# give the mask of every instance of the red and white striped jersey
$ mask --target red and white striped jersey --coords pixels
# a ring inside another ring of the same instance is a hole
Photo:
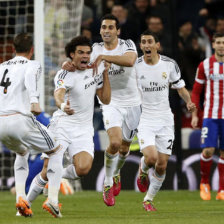
[[[205,88],[204,112],[204,118],[223,119],[224,117],[224,95],[223,97],[224,91],[224,74],[223,63],[221,62],[217,62],[217,61],[214,55],[209,58],[207,58],[199,64],[197,71],[195,82],[193,89],[192,96],[192,101],[198,105],[200,100],[200,96],[203,88],[202,87],[204,84]]]

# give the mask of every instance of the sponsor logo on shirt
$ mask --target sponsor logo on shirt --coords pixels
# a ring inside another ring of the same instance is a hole
[[[142,87],[143,91],[144,92],[153,92],[156,91],[154,92],[160,91],[164,91],[167,87],[167,85],[166,84],[159,86],[160,85],[156,82],[150,82],[150,86],[148,87],[143,87],[145,86]]]
[[[141,139],[140,142],[142,144],[144,144],[144,139]]]
[[[216,80],[224,80],[224,74],[211,74],[209,77],[210,79],[215,81]]]
[[[120,75],[126,71],[122,68],[124,67],[119,68],[121,69],[114,69],[112,68],[111,70],[111,67],[108,73],[110,75],[115,75],[113,76],[117,75]]]

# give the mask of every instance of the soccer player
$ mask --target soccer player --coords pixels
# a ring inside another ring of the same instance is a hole
[[[140,117],[141,111],[141,96],[138,87],[136,73],[134,67],[135,62],[137,57],[137,53],[135,45],[130,39],[126,40],[119,39],[118,36],[120,32],[118,19],[112,15],[108,14],[101,19],[101,25],[100,32],[103,42],[94,44],[91,59],[95,72],[101,61],[105,61],[112,63],[109,72],[109,76],[111,87],[111,101],[109,105],[102,105],[104,125],[109,137],[109,145],[105,153],[104,168],[105,166],[105,175],[103,197],[104,201],[107,206],[113,206],[115,203],[115,198],[113,197],[119,194],[121,188],[120,177],[120,170],[124,164],[125,160],[129,153],[129,147],[136,132]],[[69,70],[72,69],[72,64],[67,62],[64,68]]]
[[[138,129],[138,136],[140,149],[143,154],[140,164],[137,182],[138,187],[141,192],[147,192],[147,193],[143,201],[143,206],[146,211],[156,211],[156,210],[152,202],[155,196],[160,189],[165,179],[167,163],[172,152],[172,148],[174,139],[174,120],[169,103],[169,84],[173,89],[177,89],[179,95],[186,103],[187,109],[190,111],[194,110],[195,106],[192,102],[189,94],[185,87],[185,82],[181,78],[181,74],[178,66],[175,61],[168,57],[158,54],[158,49],[161,47],[157,35],[147,30],[141,36],[140,47],[144,54],[142,57],[138,58],[135,66],[143,93],[142,108],[142,113]],[[154,171],[149,182],[148,173],[150,167],[154,167]]]
[[[224,34],[216,33],[213,37],[213,41],[212,45],[214,49],[214,54],[209,58],[207,58],[199,64],[197,71],[192,93],[192,100],[196,105],[198,109],[199,105],[200,97],[203,91],[203,88],[205,88],[204,101],[204,110],[203,123],[201,133],[201,146],[202,150],[200,162],[200,172],[201,176],[200,187],[200,196],[202,200],[211,200],[210,186],[209,181],[212,162],[212,157],[216,148],[220,148],[220,157],[218,162],[219,180],[219,189],[216,198],[218,200],[224,200],[224,106],[223,101],[224,97],[224,71],[223,67],[224,59]],[[197,111],[192,114],[192,119],[191,123],[193,128],[196,128],[198,124],[198,120]]]
[[[92,165],[94,154],[93,133],[94,135],[93,122],[94,101],[95,93],[104,104],[110,104],[111,94],[110,84],[108,76],[108,72],[110,64],[106,62],[99,67],[99,74],[93,77],[93,69],[87,69],[90,59],[90,55],[92,50],[90,42],[86,37],[80,36],[74,38],[66,45],[65,49],[67,57],[69,57],[76,68],[75,72],[70,72],[63,70],[58,71],[55,77],[55,89],[54,96],[58,110],[53,115],[49,128],[55,135],[56,139],[59,139],[64,149],[68,149],[69,155],[73,162],[63,170],[63,178],[72,179],[77,179],[88,174]],[[48,160],[45,156],[44,166],[40,174],[35,177],[31,185],[28,195],[28,201],[32,203],[36,197],[40,194],[47,182],[46,169]]]
[[[16,152],[17,156],[14,165],[15,178],[16,196],[16,207],[22,216],[32,216],[32,212],[25,193],[25,185],[29,170],[28,169],[28,149],[31,148],[37,151],[36,153],[45,152],[49,157],[49,163],[46,172],[46,174],[49,180],[49,198],[43,203],[43,208],[55,211],[57,217],[62,217],[58,205],[58,194],[62,172],[62,166],[59,162],[62,160],[63,152],[62,148],[54,139],[53,134],[37,121],[33,115],[41,114],[41,110],[39,104],[39,94],[37,82],[41,74],[41,67],[39,62],[30,60],[33,54],[33,48],[32,37],[24,32],[16,36],[14,40],[14,44],[16,55],[13,59],[5,62],[0,65],[0,100],[1,104],[0,111],[0,139],[6,146],[8,148]]]

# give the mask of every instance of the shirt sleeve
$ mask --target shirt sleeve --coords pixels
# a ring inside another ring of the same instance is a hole
[[[124,53],[129,52],[135,52],[137,54],[136,46],[135,45],[133,41],[129,39],[127,40],[125,40],[124,49]]]
[[[29,64],[25,74],[25,85],[28,91],[29,96],[30,100],[30,103],[38,103],[39,101],[39,93],[38,82],[40,78],[42,71],[42,69],[40,63],[36,61],[32,61],[30,65]]]
[[[55,84],[55,91],[62,88],[66,89],[66,91],[70,89],[72,87],[72,83],[71,82],[69,79],[69,72],[65,70],[60,70],[56,75],[54,80]]]
[[[197,69],[195,81],[201,84],[205,84],[206,78],[206,76],[204,70],[203,62],[201,62],[198,67]]]
[[[171,67],[170,74],[169,82],[171,83],[171,88],[175,89],[179,89],[184,87],[185,85],[185,83],[183,79],[181,79],[181,73],[179,67],[175,61],[173,59],[173,62],[170,62]]]

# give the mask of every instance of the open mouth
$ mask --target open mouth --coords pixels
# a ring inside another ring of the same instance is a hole
[[[83,60],[84,61],[81,61],[82,66],[83,65],[87,65],[88,62]]]
[[[146,55],[147,54],[151,54],[151,51],[149,50],[145,50]]]

